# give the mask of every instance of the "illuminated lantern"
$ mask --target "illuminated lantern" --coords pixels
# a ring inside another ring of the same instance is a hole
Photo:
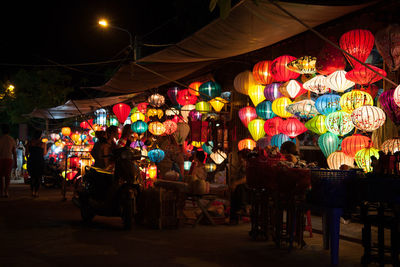
[[[172,116],[179,115],[179,110],[176,109],[172,107],[173,108],[170,108],[165,111],[165,115],[168,116]]]
[[[292,138],[294,138],[299,135],[307,131],[307,129],[304,125],[304,124],[299,121],[298,119],[294,118],[288,118],[279,124],[278,128],[280,132]]]
[[[169,89],[168,88],[167,94],[173,106],[177,106],[178,104],[177,100],[178,94],[178,92],[181,90],[177,87],[173,87]]]
[[[277,115],[283,118],[288,118],[294,115],[286,111],[286,107],[291,104],[292,104],[292,102],[289,98],[285,97],[281,97],[273,101],[272,106],[272,111]]]
[[[285,67],[294,72],[302,74],[314,74],[316,71],[316,64],[317,58],[315,57],[309,56],[305,56],[296,59],[290,62]]]
[[[205,101],[201,101],[201,102],[196,103],[195,107],[196,111],[197,111],[203,114],[207,113],[211,111],[211,107],[210,103],[209,103]]]
[[[192,146],[198,148],[203,147],[201,146],[205,143],[204,142],[196,141],[192,141],[191,144]]]
[[[393,154],[399,151],[400,151],[400,139],[398,136],[397,138],[389,139],[384,142],[381,146],[381,150],[386,154],[390,153]]]
[[[228,103],[229,102],[224,99],[220,97],[217,97],[213,99],[209,101],[209,102],[216,112],[220,112],[224,106],[224,105]]]
[[[347,79],[346,80],[346,76],[347,72],[343,70],[338,70],[326,77],[325,82],[327,87],[335,91],[339,92],[343,92],[351,87],[355,85],[355,83]]]
[[[398,86],[397,86],[393,93],[393,100],[395,104],[396,102],[396,105],[400,107],[400,85]]]
[[[355,83],[363,85],[368,85],[376,82],[382,79],[382,75],[386,77],[386,75],[387,75],[385,71],[372,65],[368,64],[368,66],[377,72],[381,74],[381,75],[376,74],[376,73],[364,66],[361,66],[346,73],[346,74],[345,78]]]
[[[83,142],[87,137],[87,135],[85,134],[81,134],[80,137],[80,138]]]
[[[352,112],[351,117],[353,123],[356,128],[365,131],[371,132],[377,129],[382,126],[385,122],[386,118],[386,116],[383,110],[377,107],[373,106],[363,106],[356,109]]]
[[[96,119],[95,120],[96,124],[103,126],[106,125],[107,111],[104,109],[102,108],[97,110],[93,113],[96,115]]]
[[[287,82],[286,82],[279,87],[279,90],[284,96],[289,97],[293,99],[305,93],[307,91],[303,88],[302,84],[295,80],[291,80]]]
[[[261,119],[255,119],[251,121],[250,121],[248,125],[248,128],[250,133],[255,141],[256,141],[265,136],[266,132],[265,134],[264,127],[265,121]]]
[[[75,168],[79,167],[79,157],[72,157],[67,160],[69,160],[69,164],[70,168]]]
[[[189,114],[191,110],[195,109],[197,107],[194,105],[186,105],[182,107],[181,110],[181,114],[185,121],[189,120],[188,119]]]
[[[358,134],[354,134],[354,135],[344,138],[341,144],[342,151],[347,155],[351,157],[354,157],[356,153],[360,150],[369,146],[372,146],[371,141],[369,137]]]
[[[212,154],[212,150],[214,146],[214,145],[213,141],[207,141],[209,142],[205,142],[202,146],[202,150],[203,148],[204,152],[208,154]]]
[[[287,64],[295,60],[296,58],[292,56],[288,55],[284,55],[277,58],[272,62],[271,69],[271,73],[274,78],[276,81],[281,82],[287,81],[291,79],[295,79],[301,75],[297,73],[289,70],[286,67]]]
[[[341,97],[338,95],[331,94],[327,94],[321,96],[316,99],[315,103],[315,107],[319,113],[324,114],[322,115],[327,115],[333,112],[337,111],[341,109],[340,105],[340,101]]]
[[[119,124],[118,120],[117,120],[116,116],[112,115],[110,115],[107,123],[107,126],[118,126]]]
[[[371,157],[373,156],[377,159],[379,159],[379,150],[372,147],[367,147],[369,148],[364,148],[358,151],[355,156],[355,160],[358,167],[363,169],[365,173],[366,172],[370,172],[373,170]]]
[[[152,122],[148,125],[148,129],[151,134],[158,136],[164,134],[165,130],[166,130],[164,124],[160,122],[156,121],[157,122]]]
[[[133,123],[139,120],[144,121],[145,121],[145,117],[146,118],[144,114],[140,112],[136,112],[132,114],[131,117],[131,122]]]
[[[210,157],[214,162],[215,164],[219,165],[224,162],[227,157],[227,154],[224,152],[220,150],[216,150],[218,151],[212,153],[210,156]]]
[[[317,58],[319,58],[318,59],[316,63],[316,68],[319,73],[323,75],[329,75],[334,72],[338,70],[344,70],[346,66],[346,61],[341,51],[335,47],[328,43],[325,43],[325,45],[321,50]],[[335,39],[333,38],[329,38],[335,43],[337,43]]]
[[[256,114],[261,118],[267,120],[277,116],[273,113],[272,108],[272,103],[269,101],[264,101],[257,105],[256,110]]]
[[[325,125],[328,131],[337,135],[342,136],[347,134],[353,130],[354,126],[351,119],[351,115],[341,110],[339,111],[328,114],[325,120]]]
[[[341,151],[337,151],[330,154],[327,159],[327,162],[330,169],[339,170],[342,165],[346,165],[352,167],[354,167],[354,158],[347,155],[343,152]]]
[[[61,131],[62,135],[65,136],[70,136],[71,134],[71,129],[68,127],[63,127]]]
[[[190,94],[188,89],[184,89],[186,90],[180,90],[178,93],[177,97],[177,101],[180,105],[185,106],[183,105],[194,104],[197,102],[197,97],[195,96],[196,95]]]
[[[309,91],[313,92],[317,94],[323,94],[329,91],[329,87],[326,84],[326,77],[322,75],[318,75],[313,78],[307,81],[303,84],[303,88]]]
[[[178,124],[177,122],[177,129],[173,134],[174,137],[178,145],[179,144],[183,144],[186,139],[188,135],[190,130],[190,126],[186,123],[179,122]]]
[[[202,99],[209,100],[216,97],[221,95],[221,87],[218,83],[211,81],[210,81],[203,83],[199,88],[199,92],[200,96]]]
[[[355,29],[345,33],[341,37],[339,43],[340,47],[348,53],[364,63],[368,57],[374,45],[374,36],[370,31],[366,30],[359,29]],[[344,54],[347,59],[354,68],[362,65],[355,60]]]
[[[248,94],[254,105],[255,106],[256,106],[260,103],[265,100],[264,91],[264,86],[262,85],[257,84],[250,87],[249,86]]]
[[[315,107],[315,102],[312,100],[307,100],[302,100],[298,102],[295,102],[291,104],[286,107],[286,111],[298,117],[302,118],[307,119],[315,117],[319,113]]]
[[[363,91],[371,95],[371,97],[375,99],[378,94],[379,90],[379,87],[373,84],[369,84],[371,85],[357,85],[355,86],[355,90]]]
[[[59,140],[60,139],[60,135],[55,133],[52,133],[50,136],[50,138],[54,141]]]
[[[40,141],[42,141],[42,143],[46,143],[50,140],[46,139],[48,138],[44,138]]]
[[[142,113],[142,114],[146,114],[148,105],[150,104],[146,102],[141,102],[143,103],[139,103],[137,106],[138,111]]]
[[[201,86],[202,82],[192,82],[189,86],[188,91],[189,89],[189,93],[195,96],[199,96],[199,87]]]
[[[248,71],[245,71],[240,73],[235,77],[234,82],[234,87],[236,91],[242,94],[247,95],[248,95],[248,89],[252,86],[257,84],[258,83],[254,80],[252,72]]]
[[[264,130],[267,135],[272,136],[276,135],[280,133],[279,128],[279,126],[283,121],[284,120],[279,117],[274,117],[274,118],[266,120],[264,126]]]
[[[274,79],[271,74],[271,67],[272,61],[266,60],[265,61],[261,61],[255,64],[253,68],[253,76],[256,82],[264,85],[272,83],[274,80]]]
[[[162,150],[157,148],[157,149],[150,150],[148,153],[148,156],[149,160],[155,163],[159,163],[160,162],[164,159],[165,155],[165,152]]]
[[[75,177],[77,175],[78,171],[69,171],[71,172],[67,172],[66,179],[70,181],[72,181]]]
[[[361,91],[353,90],[353,91],[343,94],[340,99],[340,105],[342,110],[346,112],[351,114],[354,110],[362,106],[369,105],[369,106],[373,105],[373,98],[368,93]]]
[[[76,143],[74,144],[79,144],[81,140],[80,135],[78,132],[75,132],[75,133],[71,135],[72,142],[73,141]]]
[[[148,103],[152,106],[156,107],[160,107],[164,105],[165,101],[165,97],[164,96],[157,93],[156,94],[152,94],[148,99]]]
[[[200,121],[202,118],[202,113],[198,112],[200,111],[195,110],[191,110],[189,113],[189,117],[190,117],[192,121]]]
[[[80,123],[80,127],[83,129],[88,129],[91,127],[89,126],[93,124],[93,120],[86,120]],[[90,123],[92,124],[89,124]]]
[[[146,177],[147,175],[149,179],[155,180],[157,177],[157,166],[153,164],[151,165],[147,168],[147,172]]]
[[[321,135],[327,132],[326,125],[325,127],[325,122],[326,116],[324,115],[317,115],[317,116],[311,119],[305,123],[305,127],[311,131],[319,135]]]
[[[319,137],[318,140],[318,144],[325,157],[328,158],[328,156],[337,150],[339,146],[340,142],[338,136],[330,132],[327,132]]]
[[[400,125],[400,111],[399,107],[395,102],[394,98],[394,94],[395,90],[393,88],[392,90],[388,90],[383,92],[379,97],[379,101],[383,109],[386,113],[388,117],[392,120],[394,124],[399,125]]]
[[[292,141],[290,142],[296,143],[296,139],[293,139],[288,136],[284,134],[279,134],[272,136],[271,141],[271,146],[274,146],[279,148],[280,149],[282,144],[287,141]]]
[[[148,109],[147,112],[147,116],[150,117],[157,116],[160,120],[163,117],[164,113],[162,109]]]
[[[247,139],[244,139],[240,141],[239,140],[238,147],[239,151],[243,150],[244,149],[253,150],[257,145],[257,143],[253,140],[249,138],[245,138]]]
[[[184,151],[188,152],[189,153],[194,149],[193,145],[189,143],[186,141],[183,142]]]
[[[281,92],[279,91],[279,87],[283,84],[279,83],[273,83],[265,86],[264,91],[264,95],[266,98],[266,100],[271,101],[271,102],[278,98],[282,97],[283,96]]]
[[[257,118],[257,115],[256,110],[254,107],[248,106],[239,110],[239,117],[241,121],[246,128],[248,127],[249,122]]]
[[[124,123],[129,115],[131,110],[131,109],[128,104],[120,103],[113,106],[113,111],[117,118],[120,123]]]
[[[216,165],[215,163],[209,162],[211,163],[207,163],[206,162],[205,167],[206,172],[211,173],[209,172],[213,172],[215,171],[217,166]]]
[[[184,161],[184,169],[185,171],[189,171],[191,167],[192,163],[191,161]]]
[[[143,121],[139,120],[135,122],[131,125],[131,127],[132,131],[140,135],[141,134],[147,131],[148,127],[147,123]]]
[[[174,133],[177,129],[177,123],[171,120],[167,120],[163,122],[163,124],[165,128],[165,133],[166,135],[170,135]]]

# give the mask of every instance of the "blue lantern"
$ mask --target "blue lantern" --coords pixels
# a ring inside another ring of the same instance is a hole
[[[192,163],[191,161],[184,161],[184,169],[185,171],[189,171],[191,167]]]
[[[87,138],[87,135],[85,134],[81,134],[80,139],[81,137],[82,142],[83,141]]]
[[[293,141],[291,142],[296,143],[296,139],[295,138],[291,138],[288,136],[284,134],[279,134],[272,136],[271,141],[271,146],[275,146],[279,148],[279,150],[281,146],[284,142],[289,141]]]
[[[318,140],[318,144],[325,157],[328,158],[328,156],[337,150],[340,144],[340,140],[339,140],[338,136],[330,132],[327,132],[319,137]]]
[[[214,153],[212,152],[213,146],[213,141],[207,141],[209,142],[205,142],[202,146],[202,148],[204,151],[205,152],[210,155],[210,154]]]
[[[107,124],[107,113],[105,109],[102,108],[95,111],[96,118],[95,121],[95,123],[99,125],[104,126]]]
[[[160,162],[164,159],[165,155],[164,151],[160,149],[154,149],[148,152],[148,156],[149,160],[155,163],[159,163]]]
[[[118,126],[119,124],[119,122],[116,116],[114,115],[110,115],[109,118],[107,126]]]
[[[274,117],[276,117],[276,115],[272,110],[272,103],[269,101],[264,101],[257,105],[256,110],[256,114],[261,118],[265,120],[270,119]]]
[[[339,95],[331,94],[326,94],[317,98],[316,102],[315,103],[315,107],[321,114],[326,115],[331,114],[329,113],[335,112],[341,109],[340,104],[340,97]]]
[[[131,126],[132,131],[136,133],[141,134],[147,131],[148,127],[147,123],[141,120],[137,120],[139,121],[134,122]]]
[[[212,99],[221,95],[221,86],[217,83],[212,81],[208,81],[200,85],[199,89],[200,97],[207,101]]]

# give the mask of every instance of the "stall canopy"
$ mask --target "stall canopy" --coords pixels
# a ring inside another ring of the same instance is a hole
[[[68,100],[65,104],[55,107],[47,109],[37,109],[33,110],[30,114],[26,114],[27,117],[31,117],[47,119],[61,119],[73,117],[83,114],[91,113],[100,108],[110,106],[122,102],[129,100],[138,95],[137,93],[130,94],[117,96],[91,99],[83,100]]]
[[[224,19],[220,18],[216,20],[184,40],[172,46],[141,59],[137,63],[146,68],[144,69],[134,63],[122,67],[105,85],[93,88],[104,91],[125,93],[138,92],[157,87],[175,80],[179,80],[196,71],[205,68],[216,61],[243,54],[268,46],[303,32],[307,29],[270,2],[265,0],[259,0],[257,5],[251,0],[245,0],[233,7],[228,17]],[[358,5],[337,6],[304,4],[276,1],[274,2],[310,26],[314,27],[365,7],[375,2]],[[164,79],[154,72],[164,75]]]

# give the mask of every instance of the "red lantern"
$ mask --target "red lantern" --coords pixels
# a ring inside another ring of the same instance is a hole
[[[289,79],[296,79],[301,74],[291,71],[285,67],[290,62],[291,62],[297,59],[296,58],[292,56],[288,55],[284,55],[277,58],[272,62],[271,67],[271,73],[274,79],[279,82],[291,80]]]
[[[120,123],[124,123],[128,117],[130,113],[131,109],[128,104],[120,103],[113,106],[113,111],[117,118]]]
[[[317,56],[316,68],[319,73],[323,75],[329,75],[334,72],[338,70],[344,70],[346,66],[346,61],[341,51],[337,49],[330,44],[326,43],[324,47],[321,51],[318,57]],[[332,38],[328,38],[332,41],[336,43],[336,41]]]
[[[265,124],[264,125],[264,130],[267,135],[272,136],[276,135],[280,133],[279,129],[279,125],[283,122],[283,119],[279,117],[274,117],[274,118],[266,120]]]
[[[79,171],[71,171],[67,173],[66,178],[66,179],[70,181],[74,179],[78,172]]]
[[[165,132],[163,132],[167,135],[170,135],[174,133],[175,131],[176,133],[177,127],[177,123],[172,120],[166,120],[163,124],[165,128]]]
[[[79,167],[79,157],[71,157],[70,159],[69,157],[70,168],[75,168]]]
[[[247,129],[249,122],[257,118],[256,110],[254,107],[248,106],[239,110],[239,117],[242,122]]]
[[[186,89],[184,90],[180,90],[177,95],[177,102],[181,105],[183,106],[191,104],[194,105],[197,101],[197,97],[194,95],[189,93],[190,90]]]
[[[83,129],[89,129],[90,125],[91,127],[93,123],[93,119],[89,120],[86,120],[80,123],[80,127]]]
[[[346,79],[358,84],[364,85],[368,85],[376,82],[382,79],[381,75],[385,76],[387,75],[385,71],[381,69],[374,66],[368,64],[368,66],[375,70],[376,71],[382,75],[377,74],[371,70],[364,66],[359,66],[359,67],[348,72],[345,74]]]
[[[342,35],[339,42],[341,48],[351,55],[359,60],[364,63],[368,57],[374,45],[374,36],[370,31],[366,30],[359,29],[355,29],[348,32]],[[356,61],[345,54],[345,56],[354,69],[362,65]]]
[[[373,84],[371,84],[367,86],[363,86],[357,85],[355,86],[355,90],[358,90],[363,91],[368,93],[375,99],[376,95],[377,96],[379,89],[379,87]]]
[[[192,82],[189,86],[189,93],[195,96],[199,96],[199,89],[200,85],[204,83],[205,82],[200,82],[196,81],[198,82]]]
[[[264,84],[264,85],[272,83],[274,80],[274,79],[271,74],[271,69],[272,61],[266,60],[265,61],[261,61],[255,64],[253,70],[253,76],[257,83]]]
[[[354,134],[354,135],[344,138],[341,145],[342,151],[347,155],[351,157],[354,157],[357,152],[362,149],[373,145],[370,138],[369,137],[357,134]]]
[[[139,103],[137,106],[137,107],[140,113],[141,112],[142,114],[146,114],[148,105],[150,104],[146,102],[141,102],[143,103]]]
[[[304,124],[300,122],[297,118],[289,118],[279,124],[278,128],[280,132],[292,138],[294,138],[299,135],[307,131],[307,129],[304,125]]]

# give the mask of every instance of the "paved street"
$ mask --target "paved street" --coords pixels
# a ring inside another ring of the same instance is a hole
[[[309,238],[305,233],[307,247],[301,250],[296,249],[289,253],[285,250],[276,249],[271,242],[253,242],[248,236],[249,224],[243,224],[236,226],[201,226],[194,228],[189,226],[176,230],[150,230],[139,226],[128,232],[123,230],[120,218],[96,217],[92,226],[81,225],[79,211],[70,200],[62,202],[59,190],[43,189],[38,199],[31,199],[29,188],[25,185],[12,185],[9,199],[0,199],[0,234],[1,238],[0,259],[0,266],[121,266],[242,266],[329,266],[329,252],[322,249],[321,244],[321,235],[315,234],[313,238]],[[341,241],[340,249],[341,266],[359,266],[359,262],[362,252],[361,244]]]

